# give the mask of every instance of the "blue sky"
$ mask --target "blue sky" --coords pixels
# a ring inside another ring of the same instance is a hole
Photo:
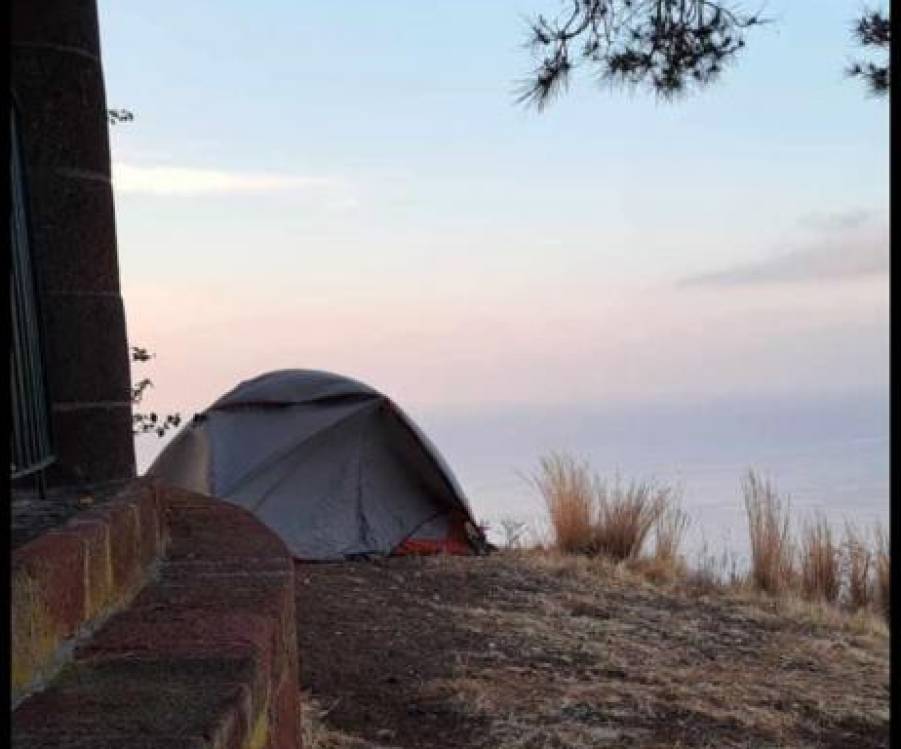
[[[673,104],[657,103],[649,95],[600,91],[587,76],[576,76],[568,93],[541,115],[514,105],[512,91],[532,62],[523,47],[525,15],[557,9],[555,0],[476,2],[158,2],[151,5],[100,0],[101,26],[108,104],[133,110],[136,121],[111,129],[122,281],[131,339],[158,352],[152,367],[160,406],[199,409],[239,380],[269,369],[292,366],[331,369],[365,379],[405,402],[427,405],[697,398],[701,394],[883,390],[888,380],[888,106],[842,74],[853,53],[849,26],[861,6],[855,1],[770,0],[766,10],[777,22],[750,33],[746,53],[715,87]]]

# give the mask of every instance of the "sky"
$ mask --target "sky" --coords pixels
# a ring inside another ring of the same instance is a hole
[[[156,383],[147,403],[153,408],[199,411],[238,382],[269,370],[294,367],[331,370],[366,381],[411,409],[485,409],[504,404],[691,402],[707,398],[888,392],[888,105],[842,73],[855,53],[849,27],[861,7],[857,0],[770,0],[765,7],[773,22],[748,34],[746,52],[713,87],[672,104],[641,92],[612,92],[577,74],[568,92],[541,114],[515,104],[513,91],[534,63],[523,46],[526,15],[558,9],[556,0],[291,2],[284,0],[142,3],[100,0],[102,49],[109,107],[131,109],[135,121],[110,128],[122,288],[131,342],[157,354],[140,372]]]

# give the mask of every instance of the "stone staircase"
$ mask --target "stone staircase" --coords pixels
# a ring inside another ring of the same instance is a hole
[[[300,715],[292,559],[280,540],[245,510],[206,497],[137,480],[104,506],[82,512],[60,529],[50,531],[13,551],[11,580],[12,600],[12,746],[19,748],[102,749],[117,747],[140,749],[207,747],[238,749],[294,749],[300,746]]]

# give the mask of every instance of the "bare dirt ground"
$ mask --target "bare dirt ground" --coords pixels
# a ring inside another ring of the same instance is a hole
[[[889,644],[886,630],[805,616],[752,599],[659,587],[612,566],[533,553],[502,553],[478,558],[431,557],[334,564],[296,565],[297,609],[307,749],[446,748],[538,749],[544,747],[723,747],[873,748],[889,746]]]

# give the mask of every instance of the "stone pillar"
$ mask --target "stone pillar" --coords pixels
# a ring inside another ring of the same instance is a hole
[[[34,264],[40,286],[53,444],[57,460],[46,476],[50,486],[85,486],[129,478],[136,473],[131,429],[130,366],[123,304],[120,292],[105,94],[101,63],[96,0],[13,0],[11,15],[11,89],[18,107],[28,187]]]

